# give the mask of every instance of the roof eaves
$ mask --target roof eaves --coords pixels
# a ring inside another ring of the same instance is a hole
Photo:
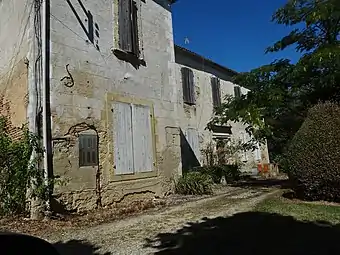
[[[220,69],[224,70],[233,74],[233,75],[237,75],[240,74],[236,71],[221,65],[213,61],[198,54],[180,46],[175,44],[175,48],[179,48],[178,49],[183,51],[195,57],[200,58],[206,62],[207,62],[212,65],[219,68]]]

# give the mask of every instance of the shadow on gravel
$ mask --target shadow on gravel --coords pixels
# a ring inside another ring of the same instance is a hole
[[[9,232],[0,232],[0,244],[1,250],[0,254],[20,255],[24,253],[26,254],[45,255],[43,254],[55,255],[59,255],[53,245],[42,239],[32,236],[19,233]]]
[[[53,245],[56,249],[58,251],[59,255],[78,255],[76,254],[83,255],[109,255],[112,253],[101,253],[97,251],[101,248],[86,241],[80,240],[69,240],[71,241],[63,242],[58,242],[53,244]]]
[[[22,254],[47,255],[110,255],[110,253],[98,253],[99,248],[85,241],[79,240],[71,240],[67,242],[59,242],[52,244],[44,240],[37,237],[18,233],[8,232],[0,232],[0,244],[1,250],[0,254],[17,255]]]
[[[238,255],[242,254],[265,255],[270,255],[274,254],[279,255],[340,254],[340,226],[331,225],[324,222],[300,222],[291,217],[259,212],[247,212],[237,214],[227,218],[222,217],[211,219],[204,218],[202,223],[188,223],[186,227],[178,230],[174,233],[160,233],[153,239],[146,239],[146,247],[152,247],[157,250],[155,254],[223,254]]]

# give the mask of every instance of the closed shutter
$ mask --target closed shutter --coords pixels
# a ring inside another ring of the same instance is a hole
[[[80,134],[79,137],[79,165],[80,167],[85,166],[94,166],[98,165],[98,152],[97,135],[93,134]]]
[[[119,44],[121,49],[125,51],[130,52],[132,51],[132,42],[131,29],[132,25],[131,18],[131,11],[132,9],[131,0],[119,0]]]
[[[218,78],[214,77],[212,77],[211,80],[212,92],[213,106],[215,107],[219,107],[221,104],[221,99],[220,84],[220,80]]]
[[[193,71],[187,68],[183,68],[181,69],[182,77],[183,95],[183,96],[184,103],[191,104],[189,105],[194,105],[196,101],[195,95],[195,91],[194,78]]]
[[[234,96],[237,98],[241,97],[241,90],[240,86],[234,86]]]
[[[254,157],[255,161],[260,161],[261,159],[261,152],[260,145],[258,142],[256,145],[256,149],[254,151]]]
[[[139,49],[138,28],[138,9],[135,0],[119,0],[119,44],[121,49],[125,51],[139,56]]]
[[[182,77],[182,81],[183,97],[184,103],[188,103],[190,101],[189,98],[190,98],[189,93],[190,90],[189,85],[189,69],[185,68],[182,68],[181,71]]]
[[[115,140],[114,147],[114,159],[116,168],[115,169],[115,174],[132,174],[134,169],[133,148],[132,123],[132,105],[125,103],[118,102],[114,104],[114,142]]]
[[[132,14],[131,12],[132,22],[131,32],[132,34],[132,53],[139,57],[139,46],[138,27],[138,9],[135,1],[131,0],[130,0],[131,2],[132,10],[131,8]]]
[[[195,92],[194,76],[193,71],[189,69],[189,90],[190,88],[189,93],[190,97],[189,100],[192,105],[194,105],[196,103]]]
[[[244,162],[247,162],[248,160],[248,155],[246,150],[245,149],[242,153],[242,157],[241,158],[243,159],[240,159]],[[241,140],[244,145],[247,141],[246,140],[246,135],[245,133],[241,133]]]
[[[133,105],[132,119],[133,121],[133,135],[134,157],[134,166],[135,172],[151,172],[153,169],[153,153],[152,138],[150,108],[151,107],[139,105]]]
[[[196,129],[192,128],[188,128],[187,131],[187,139],[190,146],[195,155],[198,160],[200,159],[199,139],[198,135],[198,131]]]

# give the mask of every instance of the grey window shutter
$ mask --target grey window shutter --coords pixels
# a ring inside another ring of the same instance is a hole
[[[97,140],[97,135],[92,135],[92,158],[91,162],[95,164],[99,163],[98,162],[98,148],[97,150],[98,146],[97,142],[98,138]]]
[[[121,49],[125,51],[139,56],[139,48],[138,27],[138,9],[135,0],[119,0],[119,45]]]
[[[98,145],[97,141],[98,141],[97,135],[85,134],[84,135],[80,134],[79,137],[79,165],[80,167],[85,166],[94,166],[98,165]]]
[[[132,14],[131,12],[132,22],[131,32],[132,36],[132,53],[139,57],[139,47],[138,28],[138,9],[135,1],[134,0],[130,0],[131,2],[131,8]]]
[[[195,104],[196,99],[195,96],[195,88],[194,79],[194,75],[192,70],[188,69],[189,71],[188,79],[189,93],[190,96],[189,101],[190,104]]]
[[[132,24],[131,19],[131,10],[132,6],[131,4],[131,0],[119,0],[119,40],[120,48],[125,51],[130,52],[132,52],[132,43],[131,28]]]
[[[219,107],[221,104],[221,99],[220,84],[220,80],[218,78],[214,77],[212,77],[211,80],[212,92],[213,106],[215,107]]]
[[[183,95],[184,104],[185,103],[192,105],[195,104],[195,95],[194,78],[193,71],[187,68],[183,68],[181,69],[182,77]]]
[[[85,159],[85,155],[84,142],[84,138],[83,140],[81,135],[79,138],[79,166],[83,166],[85,163],[84,164]]]
[[[182,79],[182,83],[183,95],[183,99],[185,103],[189,103],[190,99],[189,101],[189,89],[188,70],[187,68],[183,68],[181,69]]]
[[[234,96],[237,98],[241,97],[241,90],[240,86],[234,86]]]

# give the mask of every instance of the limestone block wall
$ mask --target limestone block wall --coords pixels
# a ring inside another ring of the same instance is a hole
[[[180,102],[178,106],[178,112],[180,120],[180,126],[183,134],[187,138],[186,133],[188,129],[196,129],[198,133],[200,155],[196,155],[200,164],[206,164],[206,158],[203,151],[211,143],[215,145],[212,132],[206,129],[208,122],[213,118],[213,101],[212,94],[211,77],[220,77],[221,99],[228,95],[234,96],[234,86],[238,85],[233,84],[225,73],[221,74],[216,69],[213,73],[207,68],[208,71],[200,70],[195,69],[191,59],[184,60],[185,56],[180,56],[176,55],[176,58],[182,58],[178,61],[182,64],[177,64],[176,73],[176,84],[178,87],[178,101]],[[183,94],[181,70],[182,67],[188,67],[193,71],[195,88],[196,105],[190,105],[183,103]],[[267,162],[268,160],[268,152],[266,146],[262,146],[259,151],[247,151],[241,154],[239,158],[245,162],[244,170],[249,170],[254,167],[256,167],[256,163],[260,161]],[[240,123],[230,123],[232,133],[231,138],[234,140],[246,140],[250,139],[245,130],[245,126]],[[247,94],[248,90],[241,87],[241,94]],[[183,61],[189,63],[189,65],[182,65]],[[198,62],[195,66],[199,66]]]
[[[114,0],[81,1],[71,0],[63,1],[53,0],[51,7],[51,100],[54,170],[56,174],[61,176],[61,184],[56,186],[55,193],[57,200],[67,208],[81,210],[94,208],[99,205],[109,206],[131,198],[161,196],[171,190],[172,180],[181,170],[178,124],[178,119],[176,111],[178,95],[171,80],[171,71],[173,67],[174,59],[172,20],[168,1],[137,1],[138,11],[138,26],[141,54],[145,64],[137,67],[126,61],[119,59],[112,51],[118,47],[118,2]],[[123,102],[150,106],[151,111],[153,144],[154,152],[154,167],[151,172],[126,175],[117,175],[115,168],[114,151],[115,140],[114,136],[115,122],[112,105],[116,102]],[[99,155],[99,164],[94,167],[79,167],[79,134],[89,130],[98,135]]]

